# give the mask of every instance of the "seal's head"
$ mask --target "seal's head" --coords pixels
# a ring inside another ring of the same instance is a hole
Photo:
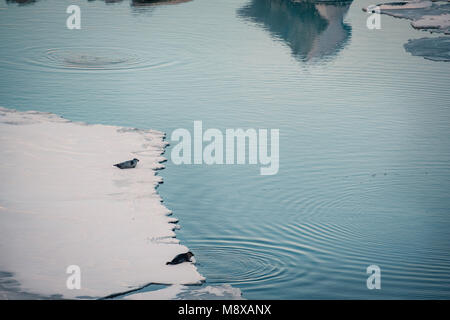
[[[193,256],[195,255],[193,253],[189,251],[189,252],[186,253],[186,255],[189,259]]]
[[[139,162],[139,159],[135,158],[134,157],[133,161],[138,162]]]

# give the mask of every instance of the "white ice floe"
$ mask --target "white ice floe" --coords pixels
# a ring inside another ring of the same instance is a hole
[[[161,161],[165,145],[163,133],[101,125],[93,125],[71,122],[52,114],[35,112],[20,112],[0,107],[0,271],[12,277],[10,292],[24,292],[42,296],[59,295],[64,298],[91,297],[101,297],[138,288],[150,283],[175,284],[198,284],[204,280],[192,263],[166,266],[166,262],[188,249],[177,242],[173,229],[176,219],[170,217],[170,211],[162,205],[161,200],[155,189],[162,179],[154,171],[162,168]],[[66,282],[69,276],[66,271],[71,264],[81,268],[81,289],[67,289]],[[140,161],[135,169],[120,170],[112,164],[137,157]]]
[[[217,299],[224,300],[242,300],[242,294],[239,289],[225,283],[224,285],[208,286],[201,287],[193,286],[173,285],[162,289],[151,291],[134,293],[123,297],[123,299],[130,300],[165,300],[169,299],[173,300],[177,299],[200,300],[213,300]]]
[[[426,15],[417,20],[413,21],[411,24],[414,28],[421,29],[443,29],[450,28],[450,14],[443,14],[439,15]]]
[[[414,0],[410,1],[400,2],[387,3],[379,5],[380,9],[383,10],[401,10],[416,9],[427,8],[432,6],[432,1],[425,0]]]

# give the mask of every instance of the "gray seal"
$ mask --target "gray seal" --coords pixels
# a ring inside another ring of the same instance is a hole
[[[135,168],[139,160],[135,158],[134,159],[120,163],[116,164],[113,165],[121,169],[124,169]]]
[[[179,264],[185,262],[191,262],[190,258],[195,255],[193,253],[189,251],[190,252],[179,254],[171,261],[166,263],[166,265],[174,265]]]

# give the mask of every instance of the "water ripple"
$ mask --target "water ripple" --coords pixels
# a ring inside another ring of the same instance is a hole
[[[264,283],[277,283],[295,280],[300,283],[305,280],[319,262],[310,251],[309,249],[293,243],[283,243],[275,244],[269,241],[259,239],[222,237],[220,238],[209,238],[190,242],[190,246],[195,252],[200,262],[199,267],[203,264],[209,264],[208,282],[215,283],[244,284],[254,284],[259,287],[264,285]],[[210,266],[218,266],[215,270]],[[296,265],[295,272],[292,271]],[[227,273],[222,271],[227,269]]]
[[[155,55],[155,53],[131,49],[127,49],[118,47],[69,47],[55,48],[33,47],[24,49],[25,53],[21,54],[17,54],[17,60],[2,61],[3,65],[10,66],[16,68],[22,68],[40,71],[67,72],[87,72],[128,71],[146,70],[171,66],[178,62]]]

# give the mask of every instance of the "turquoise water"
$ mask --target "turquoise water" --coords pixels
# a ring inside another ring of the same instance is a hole
[[[42,0],[23,6],[11,1],[0,3],[0,105],[9,108],[55,112],[71,120],[155,129],[169,133],[178,128],[193,129],[193,120],[203,120],[203,128],[278,128],[280,132],[280,171],[274,176],[259,176],[259,165],[174,165],[170,159],[171,146],[166,153],[169,158],[166,169],[160,172],[166,182],[158,189],[166,204],[181,221],[177,237],[195,253],[199,270],[210,284],[229,284],[242,290],[244,299],[450,298],[450,148],[449,144],[450,96],[450,64],[425,60],[406,53],[402,46],[409,39],[428,35],[411,29],[408,21],[382,16],[382,30],[366,29],[366,14],[360,9],[372,2],[367,0],[337,5],[293,4],[285,0],[196,0],[175,5],[133,6],[128,0],[119,2]],[[81,30],[67,30],[66,24],[68,4],[79,4],[82,13]],[[368,290],[366,269],[371,263],[381,267],[381,290]]]

